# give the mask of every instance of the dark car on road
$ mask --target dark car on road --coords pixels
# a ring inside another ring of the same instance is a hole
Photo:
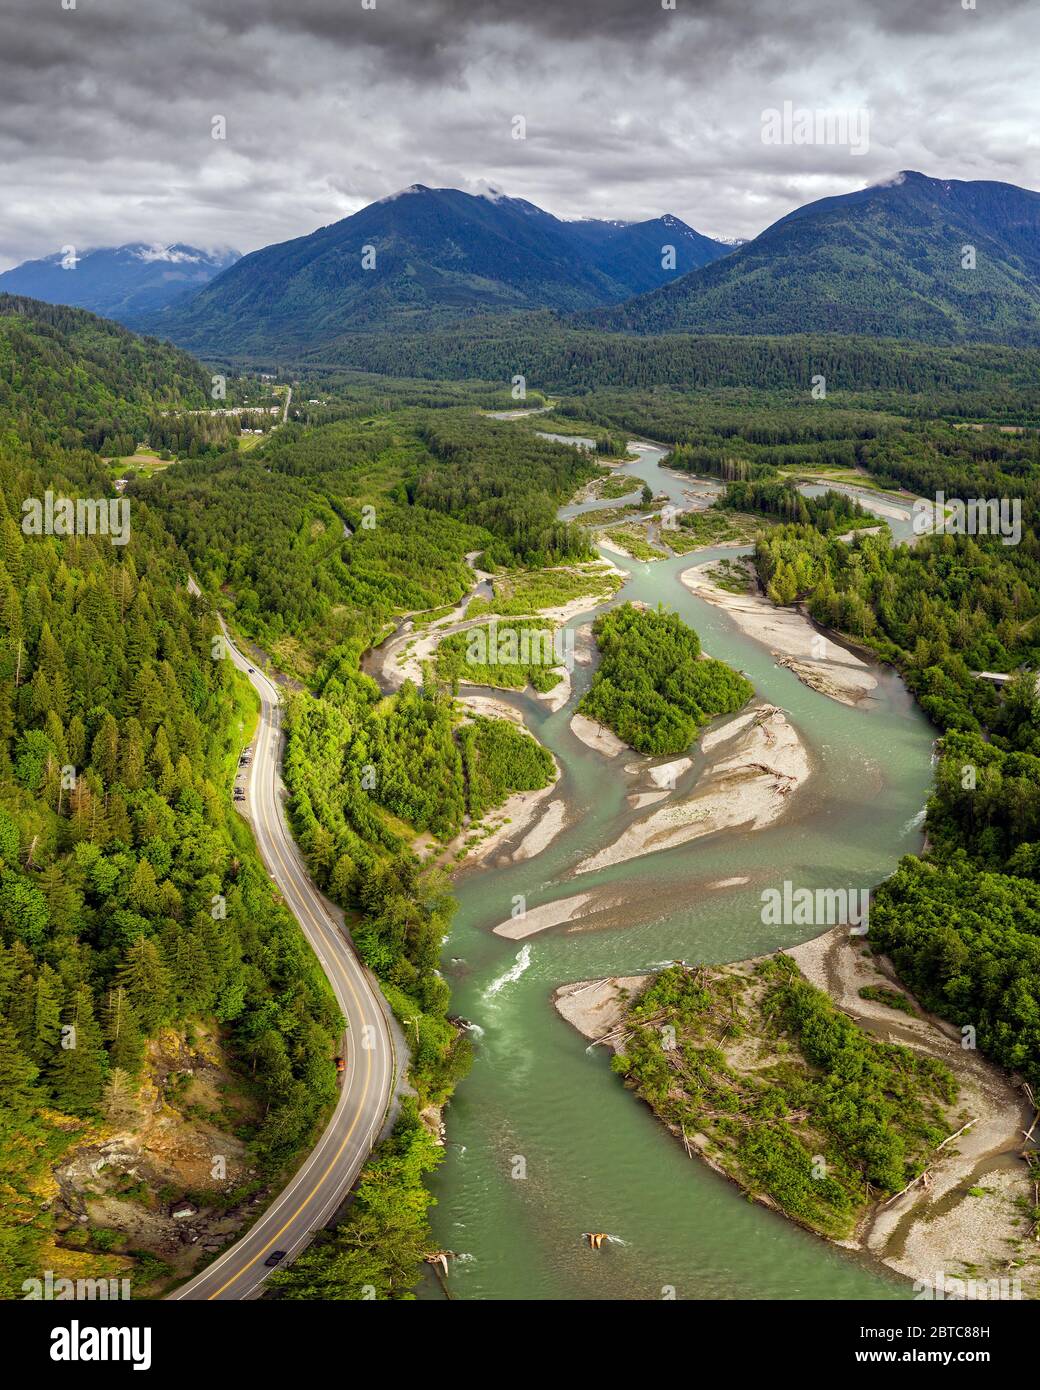
[[[285,1250],[273,1251],[264,1262],[267,1267],[273,1267],[280,1263],[286,1254]]]

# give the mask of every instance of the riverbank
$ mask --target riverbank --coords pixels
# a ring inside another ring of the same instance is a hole
[[[631,751],[625,743],[607,727],[597,721],[577,713],[572,716],[569,726],[573,734],[588,747],[608,758],[613,758],[626,751]]]
[[[537,790],[514,793],[500,808],[489,813],[482,824],[492,832],[478,844],[470,848],[465,857],[468,861],[479,862],[508,839],[523,833],[523,838],[510,857],[514,863],[532,858],[549,846],[568,824],[567,805],[561,798],[543,805],[560,780],[559,762],[554,758],[555,777],[548,786]],[[501,700],[481,694],[467,694],[456,697],[456,703],[472,716],[505,720],[534,737],[520,711]],[[444,851],[455,857],[466,846],[470,836],[480,830],[470,826]]]
[[[639,856],[670,849],[724,829],[760,829],[775,822],[788,808],[791,798],[811,775],[809,754],[795,729],[776,705],[758,705],[702,736],[701,749],[706,752],[726,744],[725,755],[707,769],[688,798],[669,804],[633,823],[613,842],[582,861],[574,871],[579,874],[601,869]]]
[[[416,627],[416,620],[424,615],[420,612],[406,614],[389,636],[366,651],[361,661],[361,669],[375,680],[384,694],[396,692],[408,679],[417,685],[422,685],[424,663],[432,660],[439,642],[449,634],[473,625],[480,619],[466,620],[466,612],[472,599],[491,594],[491,574],[476,567],[477,552],[471,552],[464,556],[474,576],[474,583],[453,609],[427,628]]]
[[[594,563],[544,568],[535,573],[550,577],[547,593],[553,592],[551,578],[558,573],[563,581],[584,583],[584,591],[564,601],[537,602],[548,595],[533,592],[517,600],[510,589],[515,576],[497,581],[504,586],[498,599],[492,575],[475,567],[476,552],[465,556],[474,574],[474,585],[452,610],[426,626],[416,623],[424,615],[414,612],[401,617],[393,632],[363,654],[362,669],[376,681],[384,695],[397,692],[407,680],[420,687],[424,682],[424,666],[437,661],[438,648],[448,638],[471,629],[493,626],[504,631],[517,624],[533,626],[541,623],[550,634],[566,626],[575,618],[608,602],[630,575],[604,556]],[[568,662],[563,659],[555,669],[559,679],[550,690],[533,692],[554,713],[569,701],[571,690],[571,672]],[[592,656],[579,652],[574,659],[586,663]],[[521,611],[496,612],[496,603],[510,610],[516,608]],[[479,612],[472,611],[473,600],[479,600]],[[473,683],[461,679],[460,685],[473,687]],[[502,685],[502,689],[515,690],[516,686]]]
[[[735,593],[718,585],[711,576],[712,562],[691,567],[680,575],[681,581],[691,593],[726,612],[744,634],[768,647],[781,665],[786,666],[807,686],[843,704],[857,705],[877,688],[878,682],[866,662],[828,638],[803,614],[794,609],[775,606],[767,597],[751,591]]]
[[[546,786],[535,790],[514,792],[498,807],[488,811],[479,822],[466,824],[448,843],[441,845],[428,835],[418,837],[412,846],[415,852],[449,870],[482,863],[498,851],[503,851],[495,862],[500,866],[538,854],[567,826],[566,804],[559,800],[545,807],[555,791],[561,774],[559,762],[553,755],[554,777]],[[504,850],[505,843],[523,836],[514,852]],[[514,721],[526,728],[522,720]]]
[[[788,952],[806,978],[873,1036],[920,1050],[950,1068],[961,1087],[957,1105],[972,1121],[971,1128],[946,1149],[941,1160],[929,1167],[927,1184],[919,1183],[893,1202],[879,1205],[864,1224],[858,1244],[907,1278],[931,1283],[940,1269],[951,1277],[970,1272],[976,1279],[1007,1278],[1009,1271],[1022,1279],[1022,1297],[1040,1298],[1040,1244],[1023,1240],[1028,1234],[1024,1213],[1034,1203],[1033,1180],[1020,1154],[1034,1111],[1011,1076],[973,1050],[963,1048],[961,1032],[926,1012],[901,983],[886,958],[864,954],[862,939],[852,938],[844,927],[838,927]],[[895,990],[903,995],[915,1012],[910,1015],[859,995],[862,988]]]
[[[903,1097],[905,1127],[912,1134],[917,1111],[929,1113],[934,1133],[945,1137],[922,1150],[923,1175],[895,1199],[877,1200],[863,1183],[860,1209],[850,1212],[847,1232],[828,1210],[792,1200],[792,1212],[769,1193],[726,1126],[716,1127],[713,1110],[730,1113],[717,1088],[734,1089],[737,1117],[755,1091],[776,1074],[790,1088],[790,1068],[796,1047],[762,1004],[770,982],[779,974],[777,956],[683,970],[681,978],[694,984],[697,999],[714,997],[725,1003],[717,1035],[710,1017],[706,1034],[690,1045],[688,1012],[654,1008],[652,1019],[641,1022],[631,1011],[658,977],[641,975],[578,981],[555,989],[552,998],[557,1012],[589,1042],[624,1057],[642,1025],[657,1035],[671,1022],[679,1035],[656,1052],[675,1075],[665,1103],[646,1098],[687,1152],[736,1183],[753,1198],[845,1248],[875,1258],[895,1272],[930,1288],[939,1279],[1020,1280],[1019,1297],[1030,1298],[1040,1293],[1040,1251],[1030,1236],[1027,1212],[1033,1201],[1032,1181],[1019,1153],[1031,1114],[1022,1095],[998,1068],[960,1047],[959,1035],[925,1014],[910,996],[905,996],[912,1015],[860,996],[860,988],[893,988],[888,964],[864,953],[863,941],[839,927],[786,953],[806,982],[822,992],[868,1039],[902,1045],[928,1061],[914,1073],[925,1079],[921,1098]],[[825,1143],[803,1109],[776,1116],[810,1153]],[[927,1086],[932,1063],[948,1069],[957,1084],[953,1100]],[[702,1044],[709,1047],[708,1074],[723,1081],[701,1080],[691,1091],[690,1070]],[[685,1094],[692,1120],[676,1122],[675,1098]],[[820,1168],[820,1179],[834,1173],[832,1158]]]

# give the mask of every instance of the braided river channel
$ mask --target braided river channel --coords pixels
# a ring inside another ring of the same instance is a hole
[[[742,634],[728,614],[691,594],[679,578],[692,565],[749,552],[727,546],[646,563],[611,555],[631,576],[610,604],[630,600],[668,607],[699,633],[704,651],[747,674],[760,700],[781,707],[808,749],[813,771],[777,821],[764,829],[725,831],[576,877],[574,868],[641,814],[628,805],[637,769],[655,761],[629,752],[610,759],[577,739],[568,725],[591,678],[592,664],[574,664],[569,702],[555,713],[530,693],[486,692],[522,711],[529,728],[557,759],[563,773],[552,796],[566,802],[567,825],[538,856],[514,864],[501,854],[460,872],[454,884],[459,906],[442,957],[455,1011],[475,1024],[475,1063],[445,1113],[446,1160],[433,1176],[433,1229],[439,1247],[456,1253],[446,1282],[452,1297],[486,1299],[854,1299],[911,1297],[913,1287],[867,1256],[835,1248],[743,1196],[737,1187],[692,1158],[610,1069],[607,1048],[592,1047],[552,1008],[552,991],[567,982],[646,972],[680,959],[693,963],[738,961],[816,936],[820,928],[763,925],[761,892],[786,880],[805,887],[871,888],[892,872],[903,854],[921,851],[934,731],[893,670],[871,664],[878,688],[855,708],[841,704],[803,685],[763,644]],[[517,941],[492,934],[521,894],[530,909],[579,893],[592,893],[603,910]],[[622,471],[678,504],[689,506],[689,490],[711,485],[658,466],[665,450],[640,443],[638,458]],[[707,762],[697,748],[675,795],[691,788]],[[610,1232],[612,1242],[595,1251],[581,1238],[586,1231]],[[432,1273],[419,1290],[420,1298],[445,1296]],[[896,541],[906,539],[909,526],[888,516]],[[592,609],[568,624],[580,630],[601,610]],[[561,508],[562,517],[594,510],[586,505]]]

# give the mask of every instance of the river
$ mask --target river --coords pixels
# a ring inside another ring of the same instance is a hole
[[[647,762],[630,753],[609,760],[577,740],[568,728],[573,709],[591,680],[591,666],[576,664],[569,704],[554,714],[532,695],[493,693],[523,711],[534,734],[556,755],[563,772],[555,794],[568,803],[568,827],[541,855],[523,863],[466,868],[455,881],[459,906],[442,960],[456,1011],[478,1025],[475,1065],[446,1111],[447,1157],[431,1181],[435,1241],[460,1257],[449,1264],[452,1297],[491,1299],[846,1299],[911,1296],[911,1287],[866,1256],[838,1250],[742,1196],[736,1187],[686,1155],[646,1106],[625,1090],[601,1048],[586,1052],[584,1041],[551,1007],[553,988],[577,979],[644,972],[675,960],[729,962],[797,943],[817,930],[763,925],[760,894],[766,886],[870,887],[891,873],[901,855],[921,850],[923,810],[931,782],[932,729],[894,672],[877,666],[878,689],[860,708],[843,706],[805,687],[761,645],[742,635],[726,614],[688,593],[678,578],[692,564],[745,552],[724,547],[654,562],[618,561],[633,574],[613,601],[663,602],[699,632],[705,651],[747,673],[761,698],[785,709],[810,751],[814,772],[777,825],[757,832],[726,832],[573,879],[578,861],[614,838],[636,814],[625,801],[633,780],[624,767]],[[617,905],[586,922],[552,929],[519,944],[494,936],[490,928],[509,917],[518,894],[531,906],[601,888]],[[658,467],[664,451],[644,445],[624,471],[680,504],[706,483]],[[595,1251],[581,1241],[584,1231],[608,1231],[617,1241]],[[432,1276],[420,1288],[419,1297],[444,1297]],[[698,753],[679,793],[696,778],[705,761]],[[712,885],[739,875],[747,884],[721,888]]]

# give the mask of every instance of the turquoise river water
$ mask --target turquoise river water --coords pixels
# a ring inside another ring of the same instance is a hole
[[[691,565],[741,552],[723,548],[646,563],[618,561],[633,573],[616,599],[666,604],[699,632],[705,651],[748,674],[759,698],[783,707],[809,749],[814,771],[777,824],[757,832],[725,832],[573,879],[576,863],[614,838],[636,814],[625,802],[634,780],[624,767],[646,762],[632,753],[608,760],[573,737],[568,722],[591,677],[591,666],[575,665],[571,700],[555,714],[534,696],[494,693],[522,710],[533,733],[556,755],[563,772],[556,793],[568,806],[568,826],[541,855],[519,864],[488,863],[461,872],[455,886],[459,906],[442,960],[456,1011],[476,1024],[476,1061],[446,1112],[446,1160],[433,1179],[435,1240],[456,1255],[447,1280],[452,1297],[487,1299],[850,1299],[910,1297],[912,1287],[866,1257],[834,1248],[742,1196],[738,1189],[687,1154],[611,1071],[604,1048],[592,1048],[551,1007],[553,988],[568,981],[647,971],[678,959],[701,963],[738,960],[796,943],[817,929],[762,925],[761,890],[788,879],[801,886],[869,888],[891,873],[902,854],[920,851],[934,732],[894,672],[878,666],[875,697],[852,709],[805,687],[760,644],[742,635],[727,615],[689,594],[678,578]],[[524,895],[528,908],[579,892],[602,890],[615,906],[592,917],[515,942],[492,935],[491,927],[509,917],[515,895]],[[677,503],[708,484],[661,469],[662,450],[645,446],[625,471]],[[608,1231],[616,1240],[597,1252],[582,1242],[584,1231]],[[421,1298],[445,1296],[432,1276],[419,1290]],[[692,784],[705,761],[699,754],[678,791]],[[747,884],[713,888],[720,879],[747,876]],[[580,628],[593,616],[585,612],[570,625]]]

